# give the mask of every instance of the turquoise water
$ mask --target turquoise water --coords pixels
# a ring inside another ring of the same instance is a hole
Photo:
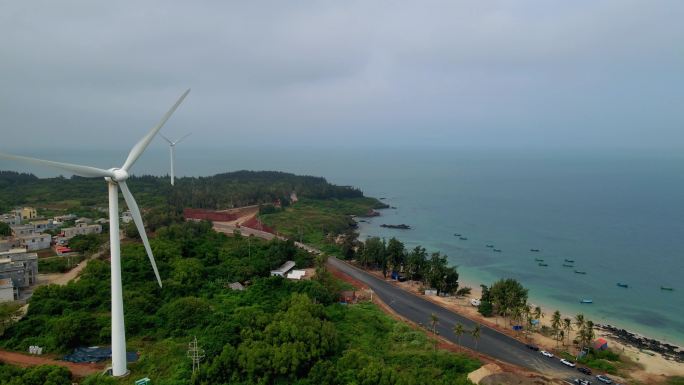
[[[189,146],[177,150],[178,175],[206,175],[238,169],[277,170],[324,176],[334,183],[357,186],[370,196],[382,197],[396,209],[383,210],[381,216],[360,227],[361,236],[395,236],[411,246],[417,244],[446,253],[466,280],[489,283],[504,276],[519,279],[529,288],[532,302],[567,312],[583,312],[597,323],[610,323],[659,339],[684,345],[684,202],[684,156],[673,154],[610,152],[565,152],[422,149],[346,149],[324,150],[307,148],[287,149],[194,149]],[[125,156],[119,152],[101,151],[87,153],[52,150],[46,157],[107,167],[120,163]],[[167,152],[158,145],[146,153],[136,166],[135,173],[163,174],[167,172]],[[394,224],[405,223],[414,228],[406,231],[381,228],[382,223]],[[575,260],[576,269],[587,271],[586,275],[573,274],[573,268],[561,267],[565,258]],[[503,251],[497,254],[484,246],[490,242]],[[539,267],[533,258],[544,258],[549,267]],[[593,305],[579,305],[581,298],[593,298]],[[675,287],[673,292],[660,291],[660,285]],[[33,169],[40,175],[53,175],[46,169]],[[629,289],[616,287],[617,281],[629,284]],[[454,232],[468,237],[467,241],[458,240]],[[9,168],[12,164],[0,163],[0,168]],[[539,253],[530,252],[531,247],[541,249]]]

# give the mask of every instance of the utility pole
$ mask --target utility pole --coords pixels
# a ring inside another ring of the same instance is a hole
[[[197,343],[197,339],[195,335],[194,340],[189,343],[189,347],[187,355],[192,361],[193,367],[193,374],[199,370],[199,366],[201,359],[205,358],[204,350],[198,347]]]

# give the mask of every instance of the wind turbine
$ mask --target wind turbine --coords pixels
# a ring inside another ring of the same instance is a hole
[[[167,138],[167,137],[160,133],[159,135],[165,140],[169,143],[170,153],[170,159],[171,163],[170,170],[171,185],[174,186],[175,160],[175,146],[182,141],[188,137],[192,133],[189,133],[177,140],[173,141]]]
[[[51,161],[1,153],[0,157],[8,159],[21,161],[58,168],[83,177],[103,177],[108,184],[111,262],[111,309],[112,364],[112,375],[117,377],[127,375],[126,347],[123,306],[119,230],[118,190],[120,188],[126,203],[129,208],[137,229],[142,239],[145,249],[160,287],[162,287],[160,276],[145,231],[140,211],[137,204],[126,183],[129,176],[129,170],[142,154],[156,134],[171,116],[191,90],[187,89],[176,102],[162,118],[159,123],[148,132],[131,150],[122,168],[112,168],[107,170],[93,167]]]

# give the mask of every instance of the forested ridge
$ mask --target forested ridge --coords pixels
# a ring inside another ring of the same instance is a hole
[[[128,184],[139,204],[144,207],[167,205],[179,211],[186,207],[214,209],[222,209],[255,204],[270,203],[279,200],[286,205],[290,202],[290,193],[295,192],[299,198],[324,199],[338,199],[363,197],[363,193],[354,187],[331,185],[323,177],[302,176],[289,173],[273,171],[235,171],[207,177],[185,177],[176,179],[175,186],[171,186],[168,176],[130,176]],[[39,178],[34,175],[9,171],[0,171],[0,212],[6,211],[17,205],[26,205],[103,206],[107,206],[107,194],[106,185],[101,178],[63,177]]]

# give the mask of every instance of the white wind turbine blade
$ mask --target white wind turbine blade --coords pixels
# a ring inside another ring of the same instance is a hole
[[[175,145],[181,142],[191,135],[191,133],[189,133],[179,139],[173,143]]]
[[[51,161],[3,153],[0,152],[0,157],[12,160],[17,160],[50,167],[57,168],[73,173],[73,174],[85,177],[114,177],[114,173],[112,171],[88,166],[83,166],[74,164]]]
[[[164,134],[159,133],[159,135],[171,145],[173,145],[173,142],[168,138],[163,135]]]
[[[162,118],[158,124],[149,131],[147,135],[142,138],[131,150],[122,168],[123,170],[128,171],[142,154],[153,138],[171,116],[191,90],[187,89],[176,102]]]
[[[140,211],[137,204],[126,183],[122,181],[117,183],[121,189],[123,196],[130,211],[134,222],[144,245],[147,254],[160,287],[162,287],[162,283],[155,260],[152,253],[151,249],[145,230]]]

